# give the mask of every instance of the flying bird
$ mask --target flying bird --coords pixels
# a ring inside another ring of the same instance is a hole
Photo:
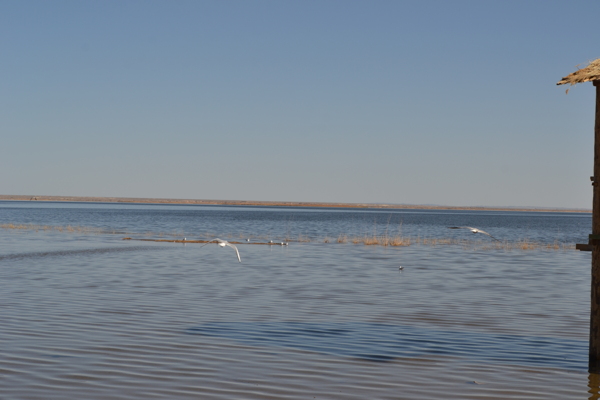
[[[201,247],[205,247],[204,246],[213,242],[218,242],[218,245],[221,247],[229,246],[235,250],[238,260],[241,264],[241,260],[239,252],[236,246],[232,244],[227,241],[217,238],[216,238],[209,241]]]
[[[499,240],[488,233],[482,230],[475,228],[466,226],[462,226],[460,227],[447,227],[450,229],[467,229],[471,231],[471,232],[475,234],[478,233],[484,234],[488,236],[497,241],[501,241]]]

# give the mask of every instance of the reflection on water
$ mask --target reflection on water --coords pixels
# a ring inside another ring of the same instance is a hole
[[[596,400],[600,399],[600,374],[590,373],[588,379],[589,392],[590,396],[589,395],[589,400]]]

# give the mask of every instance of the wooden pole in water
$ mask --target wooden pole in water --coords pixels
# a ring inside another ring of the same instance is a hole
[[[562,78],[556,85],[568,84],[573,85],[585,82],[592,82],[596,89],[595,127],[594,132],[594,163],[592,181],[593,190],[592,233],[589,237],[588,245],[578,244],[578,249],[587,251],[592,250],[591,283],[590,324],[588,369],[590,373],[600,374],[600,58],[589,63],[587,67],[578,70]]]
[[[592,233],[589,243],[593,245],[592,256],[591,285],[591,304],[589,350],[589,373],[600,373],[600,80],[594,80],[593,83],[596,89],[595,130],[594,155],[594,175],[592,179],[593,192]]]

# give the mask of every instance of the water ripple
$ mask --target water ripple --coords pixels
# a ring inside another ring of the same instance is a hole
[[[455,356],[471,361],[508,363],[527,366],[546,367],[585,371],[587,367],[587,341],[547,337],[489,334],[485,333],[430,329],[399,325],[368,323],[313,323],[291,322],[213,322],[188,329],[186,333],[226,338],[254,346],[279,346],[341,356],[352,357],[373,361],[390,361],[396,358],[407,358],[431,355]]]

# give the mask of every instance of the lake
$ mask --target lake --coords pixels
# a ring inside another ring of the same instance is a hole
[[[590,253],[574,251],[574,243],[585,243],[591,230],[591,213],[287,208],[216,206],[15,202],[0,202],[0,322],[0,394],[2,399],[155,399],[311,399],[598,399],[598,376],[587,373]],[[156,242],[147,240],[205,240],[217,237],[239,243],[240,264],[233,249],[194,243]],[[402,237],[406,246],[363,245],[362,237]],[[500,240],[461,229],[449,231],[448,226],[475,226]]]

